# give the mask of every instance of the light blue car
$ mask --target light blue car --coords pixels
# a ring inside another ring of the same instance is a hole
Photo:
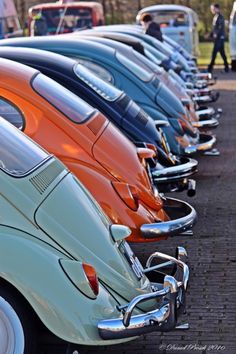
[[[233,5],[232,11],[230,16],[229,35],[230,52],[231,60],[231,67],[233,71],[236,71],[236,0]]]
[[[197,57],[199,54],[199,39],[197,25],[199,21],[197,14],[190,8],[185,6],[168,4],[170,5],[165,4],[163,5],[156,5],[143,8],[137,15],[137,22],[139,22],[139,18],[142,13],[150,13],[153,17],[154,21],[158,22],[160,24],[162,32],[178,43],[180,45],[191,55]]]

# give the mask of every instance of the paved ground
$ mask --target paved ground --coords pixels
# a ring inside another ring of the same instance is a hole
[[[188,250],[191,275],[187,301],[187,315],[181,319],[190,323],[191,329],[187,331],[177,331],[166,334],[155,333],[146,335],[137,340],[124,345],[91,349],[85,348],[80,350],[79,354],[108,353],[114,354],[183,353],[188,354],[193,353],[200,354],[211,353],[236,354],[236,237],[235,233],[236,225],[236,115],[235,110],[236,96],[236,74],[218,74],[219,81],[216,87],[221,91],[221,96],[215,107],[222,106],[224,111],[219,128],[217,129],[218,147],[222,155],[218,157],[210,157],[204,156],[199,159],[199,172],[196,178],[198,185],[196,197],[191,199],[180,193],[178,197],[189,201],[196,209],[199,217],[194,236],[190,238],[174,238],[154,244],[135,248],[136,253],[143,259],[156,249],[169,253],[173,253],[176,245],[184,245]]]

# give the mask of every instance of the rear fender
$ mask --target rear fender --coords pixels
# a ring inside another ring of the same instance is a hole
[[[100,319],[120,315],[116,308],[117,303],[101,285],[97,299],[91,299],[82,294],[63,271],[59,260],[70,260],[67,256],[31,235],[21,231],[12,228],[1,226],[0,231],[1,246],[0,249],[0,276],[18,290],[21,294],[28,302],[39,318],[50,331],[63,340],[80,344],[101,344],[105,343],[99,337],[97,329],[97,323]],[[78,281],[80,281],[80,276],[78,271]]]

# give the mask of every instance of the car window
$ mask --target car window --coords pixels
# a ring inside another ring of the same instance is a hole
[[[76,60],[79,63],[83,65],[98,76],[100,78],[105,81],[109,83],[114,83],[114,79],[111,73],[103,67],[95,63],[88,59],[80,58],[76,56],[77,57],[70,57]]]
[[[135,51],[134,50],[134,54],[139,61],[142,62],[144,68],[150,72],[152,74],[154,73],[152,72],[157,72],[161,73],[162,69],[158,67],[154,61],[148,59],[143,55]]]
[[[122,94],[122,91],[119,90],[114,86],[109,83],[106,82],[96,75],[83,65],[79,64],[75,64],[74,71],[78,78],[81,80],[92,89],[99,95],[108,101],[114,101],[118,99]]]
[[[21,113],[16,106],[12,104],[12,103],[1,97],[0,98],[0,116],[2,117],[9,122],[19,129],[21,130],[23,129],[24,121],[23,115]]]
[[[95,111],[95,109],[88,104],[83,100],[64,87],[48,77],[40,73],[32,80],[32,86],[34,90],[59,110],[72,121],[78,124],[80,124],[87,120],[92,116]]]
[[[49,154],[35,143],[32,140],[22,133],[11,124],[10,124],[4,119],[0,117],[0,169],[4,170],[7,173],[17,177],[21,176],[26,174],[40,164],[49,157]]]
[[[143,66],[137,65],[133,60],[131,61],[130,59],[123,55],[118,51],[116,51],[116,57],[119,62],[123,65],[131,72],[142,81],[147,82],[151,81],[153,74],[151,71],[145,70]]]
[[[47,26],[48,30],[48,34],[63,33],[68,33],[73,32],[80,28],[88,27],[92,27],[92,13],[91,9],[87,8],[75,8],[67,6],[58,9],[52,8],[46,8],[42,10],[42,15],[44,16]]]
[[[189,24],[189,17],[187,13],[183,11],[179,10],[160,10],[157,12],[152,12],[152,14],[154,21],[158,23],[162,27],[169,27],[188,26]]]

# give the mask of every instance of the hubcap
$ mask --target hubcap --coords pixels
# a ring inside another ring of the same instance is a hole
[[[1,297],[0,298],[0,354],[23,354],[24,350],[24,334],[22,326],[20,320],[15,311],[10,304]]]

